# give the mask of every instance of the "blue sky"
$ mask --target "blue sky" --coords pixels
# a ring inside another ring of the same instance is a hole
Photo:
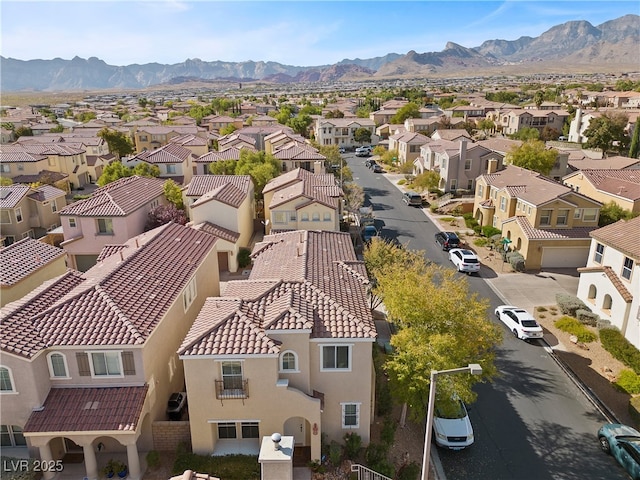
[[[524,0],[494,1],[322,1],[189,1],[175,0],[153,1],[109,0],[59,1],[1,0],[0,5],[0,55],[24,60],[83,57],[97,57],[112,65],[155,62],[173,64],[195,57],[207,61],[273,61],[289,65],[314,66],[335,63],[344,59],[369,58],[392,53],[404,54],[411,50],[421,53],[441,51],[449,40],[467,47],[474,47],[489,39],[514,40],[524,35],[538,36],[553,26],[572,20],[587,20],[595,26],[629,13],[640,14],[640,4],[637,0],[615,1],[576,0],[572,1],[528,1]]]

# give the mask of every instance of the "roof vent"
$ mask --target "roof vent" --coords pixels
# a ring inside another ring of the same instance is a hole
[[[281,434],[276,432],[271,435],[271,440],[273,441],[274,445],[274,450],[278,450],[280,449],[280,445],[281,439],[282,439]]]

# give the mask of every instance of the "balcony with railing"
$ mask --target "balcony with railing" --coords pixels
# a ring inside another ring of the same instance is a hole
[[[216,398],[220,400],[233,399],[244,399],[249,397],[248,383],[248,379],[234,378],[228,378],[221,380],[215,380],[216,394]]]

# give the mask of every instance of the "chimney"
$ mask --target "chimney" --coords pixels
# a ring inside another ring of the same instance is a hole
[[[319,174],[326,173],[322,163],[321,161],[315,161],[313,165],[313,173],[315,174]]]
[[[488,174],[492,174],[496,172],[497,170],[498,160],[494,158],[490,158],[488,161],[487,175]]]
[[[460,140],[459,153],[460,161],[462,162],[466,160],[466,158],[467,140],[464,138]]]

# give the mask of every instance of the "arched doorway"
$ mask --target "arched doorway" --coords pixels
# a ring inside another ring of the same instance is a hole
[[[294,436],[294,466],[306,466],[311,459],[311,426],[307,419],[300,417],[291,417],[284,422],[284,436]]]

